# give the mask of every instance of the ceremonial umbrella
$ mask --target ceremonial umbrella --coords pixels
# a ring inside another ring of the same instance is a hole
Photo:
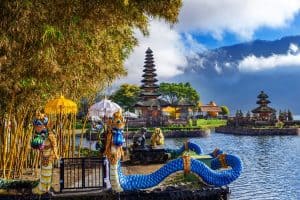
[[[59,117],[59,123],[57,122],[59,125],[58,129],[59,129],[59,148],[60,155],[62,154],[63,150],[62,148],[63,144],[62,125],[63,127],[62,119],[62,115],[73,114],[75,115],[77,112],[77,104],[74,102],[68,99],[64,98],[64,96],[59,96],[61,97],[57,98],[51,100],[46,103],[45,108],[45,113],[47,114],[51,114],[58,115]],[[75,144],[73,141],[73,149],[75,149]],[[74,137],[75,139],[75,134]]]
[[[68,114],[73,113],[73,114],[77,113],[77,104],[74,102],[68,99],[64,98],[64,96],[60,96],[60,98],[53,99],[46,103],[45,109],[45,113],[48,114]]]
[[[104,99],[92,105],[89,109],[88,115],[91,117],[93,116],[110,117],[116,112],[120,110],[122,108],[119,105],[107,99]]]

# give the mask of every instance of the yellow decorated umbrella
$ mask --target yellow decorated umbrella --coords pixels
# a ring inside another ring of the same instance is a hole
[[[77,104],[74,102],[68,99],[64,98],[64,96],[60,96],[59,98],[53,99],[46,103],[45,108],[45,113],[47,114],[59,116],[58,120],[56,120],[56,131],[58,128],[59,132],[59,136],[58,134],[59,142],[58,140],[59,146],[59,151],[61,156],[65,155],[66,153],[64,145],[64,141],[66,141],[67,143],[67,149],[69,149],[70,145],[68,142],[69,140],[70,142],[71,138],[70,134],[66,135],[68,136],[64,136],[62,132],[63,128],[63,116],[70,114],[76,115],[77,111]],[[73,154],[75,150],[75,135],[73,132]],[[64,119],[69,119],[66,117],[64,117]],[[73,118],[75,121],[75,116]]]
[[[45,113],[48,114],[71,114],[69,113],[75,114],[77,111],[77,104],[74,102],[68,99],[64,98],[64,96],[60,96],[60,98],[53,99],[46,103],[45,109]]]

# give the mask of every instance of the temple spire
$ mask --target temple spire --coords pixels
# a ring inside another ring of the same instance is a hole
[[[259,95],[257,97],[258,99],[256,103],[260,106],[252,110],[252,113],[257,114],[263,119],[270,119],[271,115],[276,113],[276,110],[268,106],[269,103],[271,103],[268,99],[268,95],[262,91],[261,91]]]
[[[145,62],[144,67],[144,71],[143,69],[144,74],[142,76],[143,78],[141,82],[142,82],[141,89],[140,98],[145,101],[151,99],[157,99],[160,95],[158,91],[159,87],[156,83],[158,81],[156,78],[157,74],[154,72],[156,71],[154,62],[153,53],[153,52],[149,47],[146,51]]]

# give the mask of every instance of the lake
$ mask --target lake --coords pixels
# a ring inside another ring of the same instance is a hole
[[[238,155],[243,160],[243,171],[240,177],[230,185],[231,193],[231,199],[236,200],[248,200],[252,199],[259,200],[300,200],[300,136],[240,136],[220,134],[212,132],[210,136],[205,138],[192,138],[190,140],[200,145],[204,151],[204,153],[210,153],[217,147],[221,149],[226,153]],[[165,143],[168,148],[173,148],[180,147],[186,139],[166,139]],[[90,144],[86,139],[84,142],[87,148]],[[95,145],[94,141],[91,145],[93,149]]]
[[[248,200],[252,199],[259,200],[300,200],[300,136],[242,136],[228,135],[216,133],[212,133],[210,137],[204,138],[195,138],[190,140],[201,146],[205,153],[210,153],[217,147],[229,154],[234,154],[239,156],[243,162],[243,171],[240,177],[230,185],[231,193],[231,199],[236,200]],[[166,144],[168,147],[181,146],[184,139],[167,139]]]

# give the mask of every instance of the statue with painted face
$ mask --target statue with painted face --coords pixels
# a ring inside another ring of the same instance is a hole
[[[44,141],[48,135],[47,125],[48,123],[48,119],[44,114],[39,111],[37,111],[35,117],[34,122],[33,120],[34,132],[34,137],[31,142],[31,146],[33,149],[37,149],[42,150],[44,147]]]
[[[123,117],[121,111],[119,111],[115,113],[109,122],[107,131],[106,144],[104,155],[106,155],[111,163],[117,162],[116,159],[120,159],[123,155],[123,151],[122,146],[124,142],[123,131],[125,126],[125,122]]]
[[[38,111],[37,113],[36,111],[36,116],[33,122],[34,128],[35,134],[34,132],[34,137],[31,142],[31,144],[32,148],[40,150],[41,156],[41,166],[40,179],[39,184],[31,191],[35,194],[41,195],[49,191],[52,184],[52,174],[53,162],[54,160],[59,158],[57,151],[57,143],[56,136],[53,131],[48,129],[48,119],[45,115]]]

